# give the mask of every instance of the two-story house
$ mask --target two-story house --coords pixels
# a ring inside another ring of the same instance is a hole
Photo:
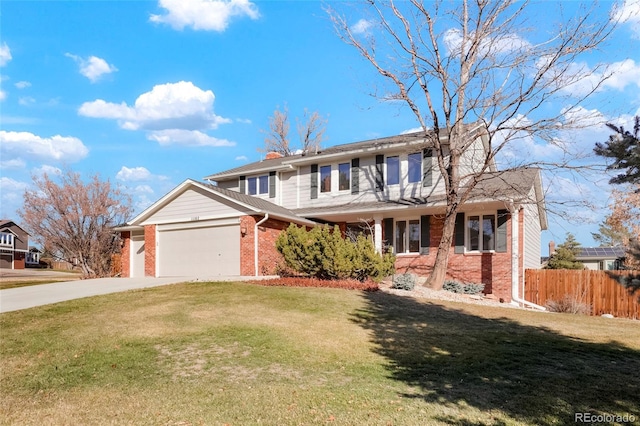
[[[444,184],[428,141],[422,132],[334,146],[320,151],[290,156],[269,155],[264,160],[206,176],[206,183],[187,180],[120,229],[124,241],[123,268],[125,275],[177,276],[262,275],[275,273],[281,260],[273,244],[280,231],[290,223],[311,226],[319,223],[338,224],[346,235],[362,232],[369,233],[378,251],[391,250],[397,255],[397,271],[410,271],[426,277],[431,270],[442,233],[445,207]],[[485,283],[485,291],[507,300],[511,300],[514,286],[521,295],[524,268],[540,268],[540,233],[547,225],[539,170],[532,169],[501,172],[492,164],[457,217],[455,237],[451,248],[448,275],[459,280]],[[484,164],[489,142],[481,126],[468,131],[474,142],[462,157],[462,176],[478,173]]]
[[[29,241],[28,243],[29,234],[12,220],[5,219],[0,221],[0,269],[24,269],[29,263],[37,264],[39,259],[29,251]]]

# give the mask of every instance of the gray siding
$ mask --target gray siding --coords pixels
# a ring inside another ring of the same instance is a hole
[[[193,188],[186,191],[178,196],[173,200],[142,223],[142,225],[162,223],[181,222],[186,222],[194,220],[201,220],[209,218],[237,216],[250,213],[249,211],[241,211],[225,200],[199,188]]]
[[[539,269],[541,266],[540,258],[541,254],[541,230],[539,214],[537,205],[532,203],[524,205],[524,269]],[[535,194],[533,188],[529,195],[529,199],[535,199]]]

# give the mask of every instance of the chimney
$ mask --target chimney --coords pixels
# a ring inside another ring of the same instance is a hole
[[[549,244],[549,256],[553,255],[554,254],[556,250],[555,249],[555,243],[554,241],[550,241]]]
[[[283,157],[284,156],[280,153],[276,152],[270,152],[266,154],[266,158],[267,160],[271,159],[275,159]]]

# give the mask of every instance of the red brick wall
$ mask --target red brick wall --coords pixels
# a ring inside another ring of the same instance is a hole
[[[272,275],[276,273],[278,265],[284,264],[282,257],[275,247],[275,242],[282,230],[289,226],[289,223],[274,219],[270,219],[258,226],[258,275]],[[255,224],[264,218],[262,216],[257,215],[255,216],[244,216],[240,218],[241,238],[241,275],[251,276],[255,275],[255,241],[254,236]]]
[[[447,270],[447,277],[465,282],[485,283],[485,294],[492,294],[509,302],[511,298],[511,251],[509,243],[507,253],[474,253],[458,254],[454,253],[454,245],[452,244],[449,255],[449,262]],[[396,259],[396,269],[397,273],[411,272],[424,277],[428,276],[432,269],[435,259],[438,245],[441,238],[444,222],[432,216],[430,231],[430,250],[428,255],[399,255]],[[507,239],[511,242],[511,220],[507,224]]]
[[[145,276],[155,277],[156,271],[156,225],[146,225],[144,228],[145,252]]]
[[[120,261],[121,259],[121,276],[126,278],[130,277],[130,261],[131,239],[131,231],[124,231],[120,234],[122,242],[122,247]]]
[[[14,259],[13,268],[16,269],[25,269],[25,264],[26,254],[23,252],[14,252]]]

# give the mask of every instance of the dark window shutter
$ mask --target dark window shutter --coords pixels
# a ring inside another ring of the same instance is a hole
[[[455,242],[455,248],[454,252],[458,254],[464,253],[465,249],[465,217],[464,213],[459,213],[456,215],[455,228],[455,234],[454,238]]]
[[[422,163],[423,167],[423,187],[432,186],[433,182],[432,181],[432,149],[423,149],[423,159]]]
[[[276,194],[276,173],[276,171],[269,172],[269,198],[275,198]]]
[[[239,192],[243,194],[247,193],[246,192],[246,176],[240,176],[239,179]]]
[[[383,169],[384,159],[384,155],[376,155],[376,175],[375,177],[376,191],[383,191],[384,189],[384,176]]]
[[[354,194],[358,194],[359,192],[359,158],[355,158],[351,160],[351,193]]]
[[[394,223],[393,218],[387,218],[383,220],[383,250],[384,250],[393,245],[393,225]]]
[[[507,226],[509,215],[508,210],[498,210],[497,221],[496,244],[496,252],[507,252]]]
[[[420,221],[420,254],[429,254],[430,242],[430,221],[431,215],[422,215]]]
[[[310,181],[310,198],[313,199],[317,199],[318,197],[318,165],[316,164],[312,164],[311,166]]]

